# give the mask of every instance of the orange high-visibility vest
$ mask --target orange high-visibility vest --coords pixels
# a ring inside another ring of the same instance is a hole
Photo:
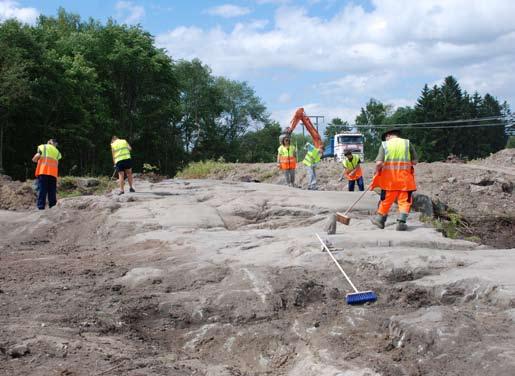
[[[58,160],[61,159],[61,155],[59,151],[55,146],[48,144],[43,144],[38,146],[38,152],[41,156],[38,160],[36,169],[35,174],[36,177],[40,175],[47,175],[52,176],[58,178]]]
[[[287,149],[285,146],[281,145],[278,149],[279,158],[280,164],[280,168],[283,170],[291,170],[296,168],[295,147],[296,146],[290,145]]]
[[[343,162],[342,162],[345,169],[353,170],[359,164],[360,160],[359,156],[355,155],[354,154],[351,162],[347,157],[344,157]],[[358,167],[352,174],[348,174],[345,170],[345,175],[347,179],[351,181],[359,179],[362,175],[362,171],[361,166],[358,166]]]
[[[384,164],[379,175],[379,185],[381,189],[386,190],[415,191],[416,189],[416,185],[414,175],[413,165],[411,161],[410,148],[409,140],[400,138],[394,138],[387,141],[381,142],[385,153]]]

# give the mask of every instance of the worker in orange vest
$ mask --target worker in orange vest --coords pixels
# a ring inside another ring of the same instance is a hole
[[[58,162],[61,158],[61,154],[57,148],[57,141],[51,138],[46,144],[42,144],[38,146],[36,154],[33,156],[32,161],[37,164],[35,175],[37,179],[38,189],[37,206],[39,210],[44,210],[46,205],[47,198],[48,196],[48,205],[50,208],[56,205],[57,199],[56,195],[58,171]]]
[[[354,191],[356,181],[357,182],[359,191],[364,191],[364,185],[362,173],[360,157],[357,155],[353,155],[351,150],[346,150],[344,153],[344,158],[342,162],[344,169],[344,174],[340,180],[341,181],[345,177],[348,181],[348,191]]]
[[[295,180],[296,158],[296,147],[290,144],[290,137],[287,133],[286,135],[281,135],[279,139],[281,143],[278,149],[277,160],[277,164],[280,169],[284,171],[287,185],[291,187],[295,187]]]
[[[403,231],[407,230],[406,222],[409,214],[412,203],[412,194],[416,189],[416,185],[414,175],[414,167],[417,162],[417,157],[415,149],[409,140],[401,138],[401,130],[397,128],[390,128],[382,134],[382,141],[376,160],[376,177],[374,180],[372,189],[377,186],[381,189],[381,197],[376,217],[372,218],[372,223],[381,229],[384,229],[386,220],[391,206],[396,200],[397,202],[400,215],[397,221],[396,231]]]

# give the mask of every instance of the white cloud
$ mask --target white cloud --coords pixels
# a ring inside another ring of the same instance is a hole
[[[256,3],[261,4],[274,4],[278,5],[290,3],[292,1],[290,0],[256,0]]]
[[[117,13],[117,18],[121,20],[122,23],[131,24],[135,24],[141,21],[145,14],[145,10],[143,6],[137,5],[130,1],[118,1],[115,6]]]
[[[239,17],[250,13],[252,11],[248,8],[229,4],[222,5],[210,8],[205,12],[212,15],[220,16],[226,18],[230,18]]]
[[[393,98],[388,100],[386,104],[392,105],[394,109],[401,107],[408,107],[406,106],[412,107],[416,104],[416,99],[404,98]]]
[[[515,64],[515,25],[513,18],[515,11],[515,0],[427,0],[423,1],[401,0],[372,0],[372,10],[366,10],[352,1],[336,9],[331,18],[314,17],[306,8],[295,6],[290,2],[267,0],[255,0],[259,3],[274,3],[279,5],[269,26],[260,28],[250,22],[237,23],[230,32],[218,27],[206,29],[195,27],[179,27],[157,36],[157,44],[168,49],[173,58],[187,58],[198,57],[212,68],[215,74],[239,77],[264,71],[283,70],[305,74],[312,72],[324,72],[339,78],[317,85],[323,94],[335,97],[344,95],[377,96],[381,100],[411,96],[426,83],[453,74],[466,90],[488,91],[513,103],[515,99],[513,91]],[[406,80],[418,80],[418,89],[411,88],[409,93],[404,92]]]
[[[288,93],[281,93],[278,98],[277,101],[282,104],[286,104],[291,102],[292,98],[290,94]]]
[[[21,7],[17,1],[6,0],[2,0],[0,3],[0,21],[8,19],[13,18],[17,19],[22,22],[31,24],[35,22],[38,17],[40,13],[36,8]]]
[[[365,74],[350,74],[336,80],[322,83],[316,88],[326,95],[332,95],[336,93],[371,93],[368,95],[373,96],[377,95],[381,90],[385,88],[394,81],[395,76],[393,72],[383,71],[378,71]]]
[[[463,90],[467,90],[471,94],[477,90],[483,97],[487,92],[497,97],[501,101],[513,97],[513,87],[515,87],[515,60],[512,58],[499,57],[479,63],[463,67],[455,74]],[[515,104],[515,102],[511,102],[512,108]],[[498,67],[494,70],[492,68],[492,66]]]
[[[515,2],[498,0],[490,2],[488,6],[484,6],[482,1],[450,1],[436,0],[420,2],[391,0],[375,0],[376,9],[368,13],[359,6],[348,4],[328,20],[309,16],[304,8],[282,7],[276,11],[274,27],[270,30],[258,30],[240,22],[231,32],[225,32],[216,27],[208,30],[196,28],[178,28],[159,36],[157,40],[163,46],[173,46],[169,51],[174,55],[181,54],[198,56],[220,73],[258,68],[281,67],[317,71],[343,71],[355,73],[390,67],[398,69],[421,69],[416,65],[435,65],[476,59],[494,52],[502,37],[515,32],[511,14],[515,14]],[[192,32],[196,37],[183,37]]]

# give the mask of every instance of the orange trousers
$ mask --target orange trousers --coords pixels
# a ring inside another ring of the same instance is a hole
[[[381,200],[378,209],[378,213],[383,216],[387,216],[392,204],[397,200],[398,207],[401,214],[403,213],[408,214],[412,205],[412,201],[411,192],[407,191],[400,191],[396,190],[388,191],[383,190],[381,193]]]

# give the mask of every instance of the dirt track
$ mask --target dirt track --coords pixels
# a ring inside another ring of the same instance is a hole
[[[357,285],[377,292],[379,302],[359,307],[346,306],[344,297],[349,288],[328,256],[321,249],[313,233],[321,231],[328,214],[336,210],[343,211],[358,194],[345,192],[310,192],[269,184],[170,180],[155,184],[138,182],[136,194],[123,197],[84,197],[62,200],[59,207],[43,212],[0,212],[0,368],[6,375],[329,375],[512,375],[515,367],[515,250],[491,250],[471,242],[447,239],[415,218],[410,218],[410,232],[394,232],[394,217],[382,232],[369,223],[368,218],[376,206],[377,198],[372,192],[357,206],[350,227],[339,226],[336,235],[324,235]]]

